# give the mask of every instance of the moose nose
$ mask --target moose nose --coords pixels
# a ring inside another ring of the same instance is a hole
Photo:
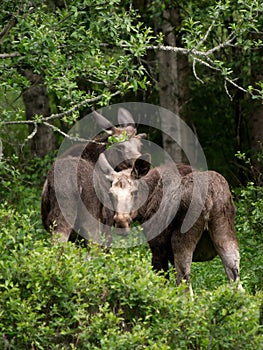
[[[115,227],[117,228],[121,228],[130,229],[130,225],[132,220],[129,214],[125,213],[117,213],[114,215]]]

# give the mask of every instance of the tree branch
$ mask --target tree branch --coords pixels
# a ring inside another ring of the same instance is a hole
[[[207,40],[208,36],[210,33],[215,23],[215,20],[213,20],[211,24],[203,38],[204,39],[200,39],[202,40],[198,43],[197,48],[199,47]]]
[[[90,142],[98,144],[100,144],[104,145],[106,143],[95,141],[97,140],[91,140],[78,137],[74,137],[67,134],[57,127],[52,124],[51,124],[47,122],[43,122],[43,124],[49,127],[54,130],[54,131],[59,133],[66,138],[72,141],[78,142],[76,141],[83,142]]]
[[[32,133],[27,137],[26,141],[30,140],[34,137],[37,132],[38,128],[39,127],[37,126],[42,124],[47,126],[67,138],[74,141],[87,142],[93,142],[99,144],[105,144],[93,140],[83,139],[84,138],[73,137],[65,133],[60,129],[49,122],[49,121],[67,116],[71,114],[75,111],[79,109],[83,106],[89,103],[98,101],[99,100],[104,96],[102,94],[95,97],[87,99],[83,101],[69,110],[58,114],[52,114],[51,116],[47,117],[42,117],[39,121],[33,120],[8,121],[1,122],[0,125],[33,125],[34,129]],[[121,93],[120,91],[116,91],[110,96],[113,97],[120,94]]]
[[[9,31],[16,23],[16,19],[13,17],[6,25],[0,33],[0,43],[6,34],[7,35]]]
[[[71,114],[85,105],[89,104],[90,103],[95,102],[101,99],[102,99],[103,95],[102,94],[95,97],[87,99],[83,101],[77,105],[66,111],[61,113],[55,114],[50,115],[50,116],[43,119],[45,121],[47,121],[61,118],[65,116],[67,116]],[[117,91],[110,96],[113,97],[120,94],[121,92],[119,91]]]
[[[6,53],[0,54],[0,59],[3,59],[16,57],[20,56],[20,53],[18,52],[14,52],[12,53]]]

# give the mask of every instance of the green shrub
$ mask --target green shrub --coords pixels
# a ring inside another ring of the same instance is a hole
[[[123,249],[111,249],[108,253],[94,246],[88,249],[79,247],[70,243],[51,246],[49,235],[42,228],[39,211],[40,187],[26,186],[26,183],[13,182],[13,191],[7,191],[6,200],[0,206],[0,349],[20,350],[35,349],[51,350],[56,349],[113,349],[119,350],[134,349],[165,350],[176,349],[180,350],[225,349],[252,349],[259,350],[263,348],[263,331],[259,321],[262,316],[262,224],[262,190],[253,186],[236,192],[237,217],[236,226],[241,252],[241,277],[246,291],[242,293],[233,286],[229,287],[220,258],[208,263],[193,264],[192,273],[193,285],[195,294],[192,301],[185,293],[185,286],[175,287],[175,277],[173,271],[169,282],[153,272],[151,266],[151,255],[147,245]]]
[[[87,250],[71,244],[50,246],[48,235],[30,224],[34,214],[20,214],[6,205],[2,205],[0,212],[1,231],[0,242],[1,255],[0,290],[0,327],[2,335],[2,348],[13,349],[150,349],[260,349],[262,345],[262,335],[258,326],[260,302],[260,294],[253,296],[238,292],[235,287],[224,286],[196,293],[193,301],[184,294],[184,286],[175,289],[173,277],[169,283],[153,272],[150,265],[150,256],[144,247],[129,249],[116,249],[106,252],[94,247]]]
[[[252,183],[245,188],[239,189],[235,191],[237,213],[235,226],[239,240],[241,255],[241,275],[245,285],[250,291],[254,293],[259,290],[263,290],[263,262],[261,253],[263,250],[263,234],[262,236],[263,228],[263,188],[256,186]]]

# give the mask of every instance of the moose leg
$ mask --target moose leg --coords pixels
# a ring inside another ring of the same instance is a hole
[[[61,211],[58,205],[57,204],[51,213],[52,218],[54,219],[53,223],[52,242],[68,242],[71,234],[73,230],[74,223],[76,218],[76,210],[73,208],[64,216]]]
[[[235,234],[234,227],[233,223],[229,222],[228,218],[224,217],[220,219],[217,216],[216,220],[212,220],[209,224],[209,231],[211,238],[218,253],[222,261],[228,278],[230,282],[235,281],[239,279],[239,268],[240,260],[239,249],[237,239]]]
[[[194,248],[195,247],[188,246],[190,245],[181,238],[183,238],[181,232],[176,232],[178,233],[173,234],[171,239],[172,249],[173,247],[174,260],[174,264],[176,272],[176,284],[179,285],[183,280],[187,283],[190,294],[191,295],[193,294],[190,279],[190,274],[192,259]]]
[[[157,272],[161,272],[162,273],[169,279],[168,268],[168,260],[166,256],[159,256],[158,251],[157,253],[156,249],[152,249],[152,265],[153,269]]]
[[[55,227],[54,230],[52,237],[52,243],[61,242],[68,242],[72,231],[72,227],[65,221],[64,220],[63,224]]]
[[[190,278],[190,272],[192,260],[192,251],[188,251],[183,254],[179,253],[174,255],[174,262],[176,273],[176,283],[178,286],[181,282],[185,281],[187,286],[186,291],[187,292],[189,292],[191,298],[192,296],[193,298],[193,293],[192,286]]]
[[[174,263],[177,275],[176,276],[176,282],[178,286],[184,279],[189,287],[190,295],[193,295],[191,283],[190,279],[190,275],[191,265],[193,257],[193,253],[200,238],[202,234],[202,229],[203,227],[202,220],[199,220],[190,230],[184,233],[180,232],[180,229],[175,230],[172,235],[171,239],[171,243],[174,257]]]
[[[166,229],[160,234],[152,240],[148,242],[152,251],[152,263],[153,267],[156,271],[160,271],[164,274],[167,279],[169,279],[169,261],[174,268],[174,263],[173,252],[171,244],[171,231],[170,229]]]

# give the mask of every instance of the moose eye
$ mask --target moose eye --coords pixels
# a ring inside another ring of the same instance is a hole
[[[138,189],[136,188],[132,190],[132,194],[135,195],[137,195],[138,191]]]

